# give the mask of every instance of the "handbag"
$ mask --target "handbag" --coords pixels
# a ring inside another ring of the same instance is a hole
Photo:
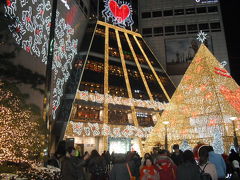
[[[130,169],[128,163],[126,163],[126,164],[128,171],[128,172],[130,176],[130,180],[136,180],[136,177],[132,176],[131,170]]]

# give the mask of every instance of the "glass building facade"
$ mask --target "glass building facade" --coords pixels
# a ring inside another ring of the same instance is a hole
[[[83,60],[84,68],[80,81],[79,86],[72,109],[70,118],[64,138],[75,137],[80,138],[78,144],[84,144],[82,138],[88,137],[98,138],[98,143],[93,143],[95,149],[101,150],[105,150],[110,147],[108,140],[110,138],[125,138],[138,139],[139,146],[135,150],[139,148],[140,152],[142,147],[142,141],[147,135],[146,128],[151,128],[155,124],[165,105],[170,99],[175,89],[174,85],[145,42],[140,34],[97,20],[96,26],[90,25],[85,36],[80,54]],[[85,41],[91,41],[90,47],[83,46]]]

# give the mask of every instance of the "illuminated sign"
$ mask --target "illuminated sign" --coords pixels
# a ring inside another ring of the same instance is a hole
[[[201,4],[212,3],[218,3],[220,1],[218,0],[194,0],[198,3],[203,3]]]
[[[132,29],[132,24],[133,26],[134,22],[132,18],[132,13],[133,13],[131,4],[120,0],[117,2],[114,0],[104,0],[104,9],[102,12],[102,14],[105,20],[105,22],[111,22],[115,25],[117,25],[124,28],[129,27]]]

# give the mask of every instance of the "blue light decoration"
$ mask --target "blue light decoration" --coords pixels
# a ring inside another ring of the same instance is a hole
[[[51,8],[52,0],[23,0],[19,1],[15,0],[8,0],[4,7],[5,11],[5,16],[9,18],[14,20],[14,22],[8,26],[9,30],[12,34],[12,36],[15,40],[17,44],[21,46],[25,51],[41,59],[44,64],[47,64],[48,50],[49,38],[51,23]],[[53,67],[52,65],[53,76],[52,95],[51,99],[53,120],[56,116],[56,112],[60,105],[61,97],[63,96],[64,86],[68,79],[70,75],[70,71],[72,68],[72,62],[74,58],[77,53],[77,47],[78,43],[77,34],[76,30],[71,26],[75,24],[69,24],[68,18],[61,15],[62,11],[57,9],[56,20],[55,38],[51,46],[54,54]],[[65,8],[67,12],[71,11],[71,5],[65,0],[61,0],[59,7]],[[79,17],[71,16],[76,18],[74,19],[79,19]]]
[[[119,26],[123,28],[129,27],[132,31],[132,26],[134,23],[132,16],[133,12],[133,10],[131,4],[127,2],[118,0],[118,2],[117,2],[114,0],[104,0],[104,9],[102,12],[102,16],[104,17],[105,21],[105,22],[109,22],[115,25]]]

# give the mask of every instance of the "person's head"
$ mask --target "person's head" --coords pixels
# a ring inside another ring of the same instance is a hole
[[[208,146],[208,150],[209,152],[214,151],[213,147],[212,146]]]
[[[91,158],[99,157],[100,156],[97,150],[92,150],[91,153]]]
[[[207,163],[209,155],[208,152],[209,152],[208,147],[209,146],[202,146],[199,150],[199,165],[201,166]]]
[[[75,148],[73,147],[68,147],[67,149],[67,153],[71,156],[75,156]]]
[[[148,153],[145,153],[144,155],[144,159],[150,158],[152,156]]]
[[[155,147],[153,149],[153,154],[158,154],[158,149],[159,148]]]
[[[147,166],[152,166],[153,164],[153,162],[151,158],[146,158],[144,162],[144,165]]]
[[[173,151],[175,152],[179,152],[179,145],[178,144],[174,144],[173,147]]]
[[[161,156],[168,156],[169,154],[168,150],[160,150],[159,153]]]
[[[183,162],[186,162],[184,163],[189,162],[191,162],[189,163],[195,164],[196,162],[194,158],[194,155],[192,151],[188,150],[187,150],[183,152]]]

